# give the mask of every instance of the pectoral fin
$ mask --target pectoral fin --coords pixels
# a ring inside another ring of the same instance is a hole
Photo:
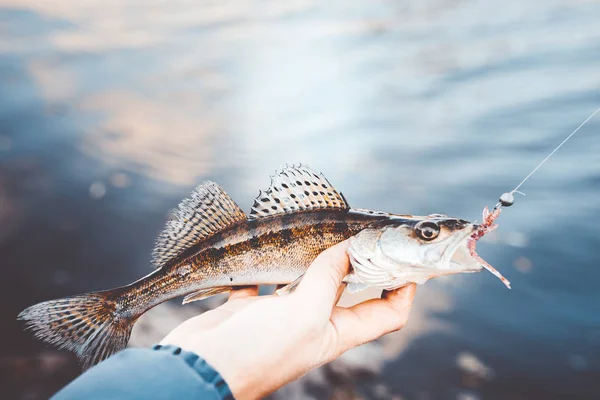
[[[347,283],[346,290],[351,294],[357,293],[368,288],[368,285],[360,281],[357,275],[353,273],[346,275],[343,280],[343,282]]]

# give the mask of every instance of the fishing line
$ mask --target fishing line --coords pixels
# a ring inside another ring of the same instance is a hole
[[[600,111],[600,106],[587,118],[569,135],[549,154],[511,191],[505,193],[500,196],[499,201],[494,208],[495,210],[500,208],[501,206],[510,207],[514,202],[514,193],[518,193],[523,195],[525,194],[517,190],[546,162],[573,136],[591,119]]]

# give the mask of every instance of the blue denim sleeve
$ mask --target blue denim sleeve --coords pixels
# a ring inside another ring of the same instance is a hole
[[[194,353],[183,351],[180,347],[156,345],[152,348],[131,348],[118,353],[85,372],[52,397],[53,400],[81,399],[144,399],[151,400],[158,399],[233,400],[229,387],[219,373],[201,358]]]

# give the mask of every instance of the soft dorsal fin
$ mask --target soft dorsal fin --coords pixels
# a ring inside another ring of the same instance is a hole
[[[189,198],[182,200],[174,214],[174,219],[168,221],[164,229],[158,237],[152,256],[152,264],[157,268],[161,267],[168,261],[202,240],[238,221],[244,220],[248,217],[219,185],[209,180],[196,187]]]
[[[303,164],[296,166],[287,166],[282,170],[271,177],[271,186],[265,191],[261,191],[254,201],[249,218],[254,219],[298,211],[326,209],[345,210],[350,209],[342,194],[335,189],[323,175],[312,170]]]

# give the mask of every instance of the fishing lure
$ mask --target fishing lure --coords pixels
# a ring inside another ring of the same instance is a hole
[[[499,197],[499,201],[491,212],[486,206],[483,211],[483,222],[477,231],[473,234],[472,239],[468,244],[472,257],[476,258],[482,265],[501,280],[510,289],[510,283],[488,264],[476,254],[475,249],[476,242],[484,235],[496,229],[497,225],[494,224],[495,220],[499,217],[502,207],[509,207],[513,205],[515,200],[514,194],[517,193],[523,195],[519,190],[528,179],[544,164],[566,143],[590,120],[600,111],[599,107],[589,116],[551,152],[512,190],[504,193]]]

